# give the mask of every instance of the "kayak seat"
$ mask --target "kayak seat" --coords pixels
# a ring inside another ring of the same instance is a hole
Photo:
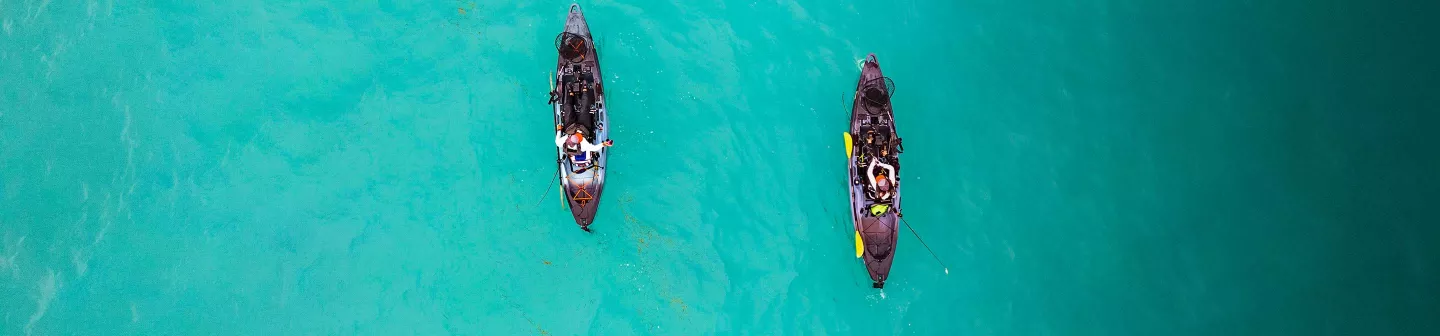
[[[877,205],[884,204],[890,204],[894,196],[892,192],[891,198],[882,199],[880,194],[871,187],[867,186],[866,191],[866,195],[868,200]]]

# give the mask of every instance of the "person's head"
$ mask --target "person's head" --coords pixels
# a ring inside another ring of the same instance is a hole
[[[876,176],[876,186],[878,191],[883,192],[889,192],[891,187],[891,183],[890,182],[883,173]]]
[[[576,151],[580,149],[580,145],[583,140],[583,134],[578,130],[569,136],[566,141],[565,146],[568,150]]]

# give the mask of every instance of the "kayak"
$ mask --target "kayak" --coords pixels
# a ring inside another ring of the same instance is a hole
[[[894,87],[893,82],[882,74],[880,66],[874,54],[869,54],[863,64],[860,77],[852,103],[850,130],[846,135],[848,166],[850,181],[850,196],[855,233],[857,258],[862,258],[875,288],[882,288],[889,275],[896,245],[899,221],[900,193],[899,179],[900,165],[898,154],[903,150],[894,123],[894,117],[890,102]],[[891,193],[880,193],[876,188],[876,174],[883,174],[887,180],[891,180]]]
[[[552,84],[551,101],[556,125],[563,125],[564,134],[574,134],[577,130],[584,135],[585,141],[599,145],[608,139],[608,119],[598,54],[585,18],[578,4],[571,4],[564,31],[556,37],[556,47],[559,54],[556,71],[550,79]],[[604,147],[592,152],[566,153],[557,147],[557,160],[563,194],[576,223],[583,230],[589,232],[597,213],[600,197],[605,185],[606,165],[608,161],[608,148]]]

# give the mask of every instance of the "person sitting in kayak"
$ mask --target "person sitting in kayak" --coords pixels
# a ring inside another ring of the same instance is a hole
[[[563,152],[572,156],[572,161],[577,165],[583,165],[588,162],[588,153],[595,152],[613,145],[613,140],[608,140],[599,145],[595,145],[585,140],[584,136],[582,131],[577,129],[574,133],[567,136],[562,133],[563,125],[556,125],[557,131],[555,141],[557,147],[560,147]]]
[[[889,200],[893,195],[893,186],[897,183],[894,179],[895,171],[893,166],[879,161],[878,158],[872,157],[868,169],[867,174],[870,178],[870,184],[874,189],[872,191],[876,199],[883,201]],[[887,171],[883,172],[878,175],[874,172],[877,166]]]

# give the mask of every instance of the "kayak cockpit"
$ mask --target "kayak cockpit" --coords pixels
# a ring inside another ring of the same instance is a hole
[[[858,93],[855,117],[856,129],[855,134],[859,139],[857,147],[856,172],[866,173],[855,182],[864,186],[866,197],[870,204],[865,210],[875,216],[886,213],[892,201],[898,197],[898,174],[900,170],[899,153],[903,151],[901,140],[895,133],[889,98],[893,89],[893,83],[888,77],[877,77],[862,83]]]

